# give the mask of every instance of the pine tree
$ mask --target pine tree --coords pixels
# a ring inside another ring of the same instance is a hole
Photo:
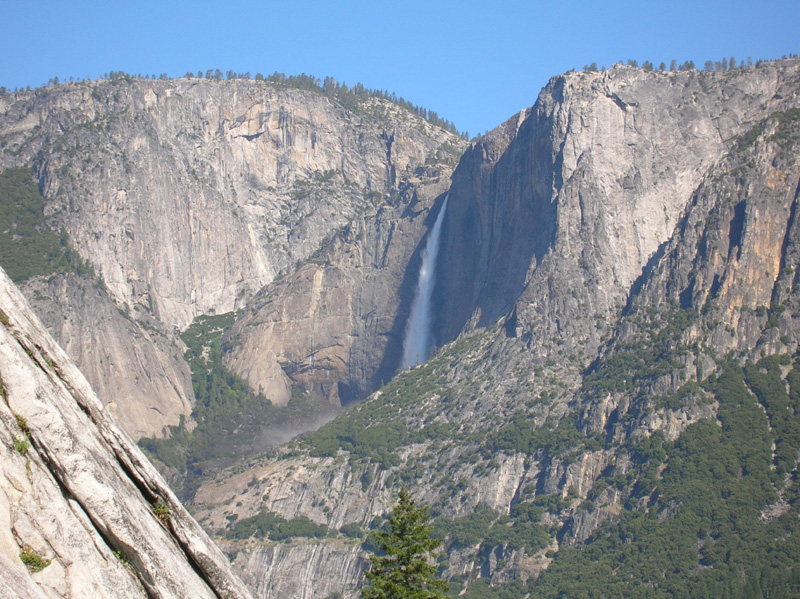
[[[369,585],[362,590],[362,599],[444,599],[448,586],[446,582],[436,578],[436,567],[429,563],[429,559],[437,555],[431,553],[440,545],[441,541],[431,538],[431,526],[427,524],[429,517],[426,507],[418,508],[404,487],[400,492],[398,502],[389,523],[390,531],[376,531],[374,534],[377,544],[385,555],[370,555],[371,567],[366,576]]]

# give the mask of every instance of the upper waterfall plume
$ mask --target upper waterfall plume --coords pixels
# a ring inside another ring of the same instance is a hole
[[[441,229],[447,207],[448,196],[446,196],[434,225],[431,230],[422,255],[422,260],[417,287],[405,331],[401,367],[403,369],[425,362],[428,358],[431,347],[431,326],[432,322],[431,305],[432,294],[435,281],[435,270],[439,246]]]

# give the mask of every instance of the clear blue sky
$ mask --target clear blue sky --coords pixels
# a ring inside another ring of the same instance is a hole
[[[800,51],[800,0],[629,1],[487,0],[480,1],[358,0],[214,1],[0,0],[0,87],[40,87],[52,77],[95,78],[114,69],[136,74],[181,76],[187,71],[215,69],[268,74],[277,71],[292,74],[306,73],[391,91],[435,112],[473,135],[491,129],[519,110],[532,104],[550,76],[594,62],[603,67],[627,59],[662,62],[694,60],[697,65],[724,57],[772,59]]]

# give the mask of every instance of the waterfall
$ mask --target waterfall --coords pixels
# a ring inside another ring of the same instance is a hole
[[[422,259],[417,286],[410,313],[406,326],[403,347],[403,354],[401,368],[404,369],[425,362],[428,358],[431,347],[431,327],[432,323],[431,304],[432,294],[435,281],[435,271],[442,225],[447,207],[448,196],[446,196],[434,225],[430,232],[422,255]]]

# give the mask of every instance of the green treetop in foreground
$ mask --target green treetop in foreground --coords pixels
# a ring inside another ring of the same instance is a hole
[[[399,499],[389,523],[389,531],[376,531],[374,534],[377,544],[385,555],[371,555],[371,567],[366,576],[369,585],[362,592],[362,599],[444,599],[448,586],[446,582],[436,578],[436,567],[430,563],[430,558],[436,555],[430,553],[439,546],[442,541],[431,538],[431,526],[427,524],[429,519],[426,507],[418,508],[404,487],[400,492]]]

